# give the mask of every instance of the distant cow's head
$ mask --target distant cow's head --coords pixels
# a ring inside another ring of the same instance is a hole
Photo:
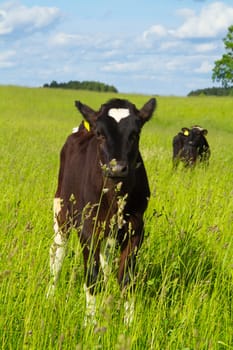
[[[135,168],[138,155],[139,139],[142,126],[151,118],[156,106],[156,100],[152,97],[139,111],[135,105],[126,100],[118,99],[113,99],[100,107],[99,111],[96,111],[78,101],[75,102],[76,106],[90,126],[91,130],[95,135],[98,141],[98,149],[100,160],[105,171],[105,175],[112,178],[123,178],[128,176],[133,168]]]
[[[193,126],[190,130],[189,128],[188,137],[188,143],[192,146],[197,148],[201,146],[202,145],[204,140],[205,140],[205,136],[206,136],[208,132],[207,129],[204,129],[199,126]]]

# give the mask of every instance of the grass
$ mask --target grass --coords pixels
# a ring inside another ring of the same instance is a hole
[[[103,292],[98,297],[97,327],[83,325],[85,298],[83,290],[83,263],[77,236],[72,234],[59,285],[53,300],[46,300],[46,291],[49,279],[49,248],[53,238],[52,208],[53,196],[56,188],[59,156],[60,149],[65,139],[75,125],[79,124],[81,117],[73,106],[77,98],[95,108],[115,95],[84,92],[8,87],[2,86],[0,90],[0,144],[1,150],[0,173],[0,220],[1,224],[0,249],[0,349],[24,349],[133,349],[178,350],[233,349],[232,283],[233,271],[233,121],[233,98],[204,98],[158,97],[158,109],[153,118],[144,128],[141,138],[141,147],[149,178],[152,196],[145,217],[146,236],[138,257],[138,276],[135,293],[136,307],[133,323],[127,328],[122,321],[124,312],[123,307],[124,300],[113,275]],[[193,171],[179,169],[174,174],[171,159],[171,139],[182,127],[200,124],[209,130],[208,140],[212,151],[209,168],[198,167]],[[130,100],[140,107],[150,97],[135,95],[119,95]]]

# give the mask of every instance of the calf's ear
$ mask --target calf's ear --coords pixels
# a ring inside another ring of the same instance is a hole
[[[156,108],[156,100],[155,98],[151,98],[139,111],[139,115],[143,123],[143,124],[149,120],[152,116],[154,111]]]
[[[189,128],[184,127],[183,126],[182,131],[185,136],[189,136],[190,130]]]
[[[89,122],[91,126],[94,126],[96,121],[96,112],[88,106],[84,104],[83,104],[79,101],[75,101],[75,105],[76,107],[87,121]]]
[[[202,132],[202,133],[205,137],[208,133],[208,130],[207,129],[203,129]]]

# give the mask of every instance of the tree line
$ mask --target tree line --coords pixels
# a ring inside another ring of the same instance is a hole
[[[49,84],[47,83],[42,86],[45,88],[56,88],[67,89],[82,90],[86,90],[102,92],[112,92],[116,93],[119,91],[112,85],[108,85],[104,83],[95,81],[75,81],[63,82],[59,83],[54,80]]]
[[[213,87],[209,88],[199,89],[189,92],[190,93],[186,96],[233,96],[233,88],[227,87],[226,88],[220,87]]]

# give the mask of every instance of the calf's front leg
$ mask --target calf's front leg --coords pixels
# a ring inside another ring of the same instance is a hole
[[[127,242],[122,245],[121,249],[120,262],[119,264],[118,279],[119,284],[123,287],[125,287],[130,284],[131,281],[134,276],[135,265],[136,263],[136,258],[137,252],[141,244],[142,237],[138,236],[139,235],[134,235],[128,239]]]
[[[86,299],[86,307],[84,323],[86,326],[90,322],[95,325],[96,300],[95,293],[95,289],[99,271],[100,261],[100,245],[98,242],[96,245],[93,243],[94,239],[83,243],[85,242],[81,242],[83,247],[84,267],[84,271],[85,279],[84,288]]]
[[[126,245],[122,247],[121,253],[119,269],[118,276],[118,281],[122,288],[129,287],[130,289],[133,288],[132,282],[134,283],[133,279],[134,277],[134,273],[136,261],[136,255],[141,243],[141,236],[132,236],[128,241]],[[134,314],[134,299],[132,295],[124,302],[124,324],[129,325],[132,323]]]
[[[54,230],[55,234],[53,242],[50,248],[50,278],[49,287],[47,293],[47,297],[54,295],[56,284],[57,284],[62,267],[63,261],[66,254],[66,248],[69,236],[68,230],[64,230],[59,226],[58,217],[60,214],[62,209],[61,206],[61,198],[54,198]]]

